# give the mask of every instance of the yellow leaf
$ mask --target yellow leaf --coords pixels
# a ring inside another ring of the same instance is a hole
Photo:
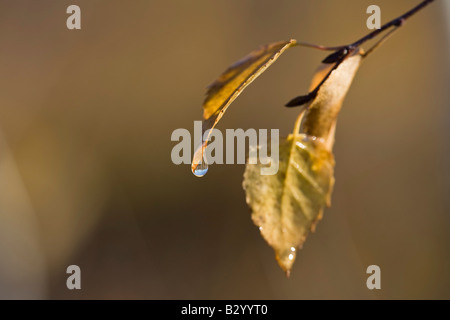
[[[279,157],[279,172],[275,175],[260,175],[260,165],[247,165],[244,177],[244,186],[247,202],[252,208],[252,220],[260,229],[262,235],[275,251],[277,261],[285,272],[289,272],[295,260],[297,250],[303,243],[310,229],[320,219],[322,210],[330,195],[333,182],[333,171],[334,163],[333,156],[319,139],[313,139],[304,134],[290,136],[280,144]]]
[[[300,116],[302,120],[300,132],[323,139],[331,152],[334,141],[334,129],[337,117],[342,105],[344,99],[363,58],[363,53],[362,49],[357,49],[339,65],[337,69],[333,71],[329,77],[320,88],[316,97],[308,106],[303,118]],[[314,89],[330,69],[330,64],[321,64],[311,82],[310,90]]]
[[[288,41],[281,41],[263,46],[253,51],[245,57],[232,65],[214,82],[208,88],[207,94],[203,106],[203,119],[202,134],[208,130],[214,128],[228,107],[239,95],[242,91],[262,73],[287,49],[297,44],[296,40],[290,40]],[[192,169],[194,173],[198,165],[203,162],[203,152],[207,144],[207,139],[195,152],[192,163]]]
[[[314,100],[310,102],[305,112],[300,115],[295,126],[294,133],[280,143],[279,154],[279,171],[274,176],[260,175],[262,164],[247,164],[245,172],[243,185],[246,193],[246,200],[252,210],[252,219],[259,228],[263,237],[275,251],[276,258],[280,266],[288,275],[295,260],[297,251],[303,244],[310,230],[314,230],[316,224],[321,218],[325,204],[329,206],[334,179],[334,158],[332,152],[336,119],[344,98],[362,59],[361,52],[355,51],[338,66],[320,88]],[[311,88],[315,88],[329,70],[330,65],[325,65],[320,67],[312,82]],[[263,158],[260,162],[266,163]]]

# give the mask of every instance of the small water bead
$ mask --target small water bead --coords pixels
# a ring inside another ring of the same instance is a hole
[[[208,171],[208,166],[206,162],[205,161],[201,161],[203,162],[199,163],[195,169],[196,170],[192,170],[193,174],[197,177],[203,177]]]
[[[295,256],[295,251],[297,250],[293,247],[290,248],[290,250],[294,253],[289,254],[288,258],[290,259],[288,260],[293,260]]]
[[[202,177],[207,174],[208,168],[202,169],[201,169],[197,167],[193,172],[194,175],[198,177]]]

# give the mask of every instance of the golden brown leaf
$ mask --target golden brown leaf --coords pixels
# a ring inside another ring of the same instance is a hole
[[[295,39],[287,41],[281,41],[263,46],[253,51],[245,57],[232,65],[214,82],[208,88],[207,94],[203,106],[203,119],[202,134],[208,130],[214,128],[225,112],[230,104],[237,98],[242,91],[262,73],[287,49],[297,44]],[[203,160],[203,152],[207,144],[207,138],[206,140],[195,152],[192,163],[192,169],[194,173],[196,168]]]
[[[246,199],[252,210],[252,220],[259,227],[263,237],[275,251],[277,261],[284,271],[288,273],[291,269],[296,257],[296,252],[303,243],[309,231],[320,218],[324,205],[329,202],[333,181],[333,174],[334,162],[332,154],[328,151],[321,140],[302,134],[290,136],[280,144],[279,155],[279,169],[276,175],[260,175],[260,165],[247,165],[244,177],[244,188],[246,192]]]
[[[296,252],[303,244],[310,230],[314,230],[315,226],[322,216],[324,206],[329,205],[334,179],[333,173],[334,167],[334,160],[332,152],[336,119],[343,101],[362,58],[360,52],[356,51],[338,66],[320,88],[314,100],[310,102],[306,111],[300,115],[295,126],[294,133],[280,143],[279,154],[279,170],[277,174],[270,176],[260,174],[261,164],[247,164],[243,184],[246,194],[246,200],[252,210],[252,218],[254,222],[260,229],[262,236],[275,251],[277,262],[288,275],[296,258]],[[329,70],[330,64],[321,66],[313,79],[311,87],[315,88]]]

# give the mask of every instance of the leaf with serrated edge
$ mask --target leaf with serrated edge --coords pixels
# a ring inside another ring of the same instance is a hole
[[[203,116],[202,135],[208,130],[214,128],[228,107],[239,95],[242,91],[262,73],[287,49],[297,44],[296,40],[290,40],[288,41],[281,41],[263,46],[253,51],[245,57],[232,65],[214,82],[208,88],[206,97],[203,106]],[[195,152],[192,163],[193,172],[202,160],[203,152],[207,145],[208,138],[204,142]]]
[[[258,226],[263,237],[275,251],[276,259],[283,270],[289,275],[291,269],[296,257],[297,250],[301,248],[310,230],[314,231],[315,226],[322,216],[325,205],[329,206],[334,179],[334,158],[332,152],[336,119],[344,98],[349,88],[362,59],[361,52],[355,51],[352,55],[345,59],[338,68],[334,70],[319,90],[315,99],[309,103],[307,110],[300,115],[293,133],[286,139],[281,141],[279,148],[279,169],[276,175],[261,175],[261,164],[247,164],[244,176],[243,186],[246,193],[246,200],[252,210],[252,220]],[[313,79],[311,87],[315,87],[330,68],[330,64],[321,66]],[[261,163],[266,163],[267,159],[259,159]]]
[[[289,272],[295,259],[297,249],[302,245],[310,229],[320,217],[324,206],[329,196],[332,186],[334,161],[332,154],[326,150],[324,143],[318,139],[313,140],[304,134],[290,136],[279,144],[279,169],[276,175],[261,175],[259,165],[247,165],[244,177],[244,188],[246,192],[246,198],[253,211],[252,220],[260,229],[261,234],[276,252],[276,259],[284,271]]]

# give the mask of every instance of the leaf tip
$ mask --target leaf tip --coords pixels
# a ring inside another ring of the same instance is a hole
[[[296,258],[296,253],[297,249],[293,247],[291,247],[287,249],[282,249],[276,250],[276,259],[279,265],[285,273],[288,278],[289,278],[291,271],[292,268]]]

